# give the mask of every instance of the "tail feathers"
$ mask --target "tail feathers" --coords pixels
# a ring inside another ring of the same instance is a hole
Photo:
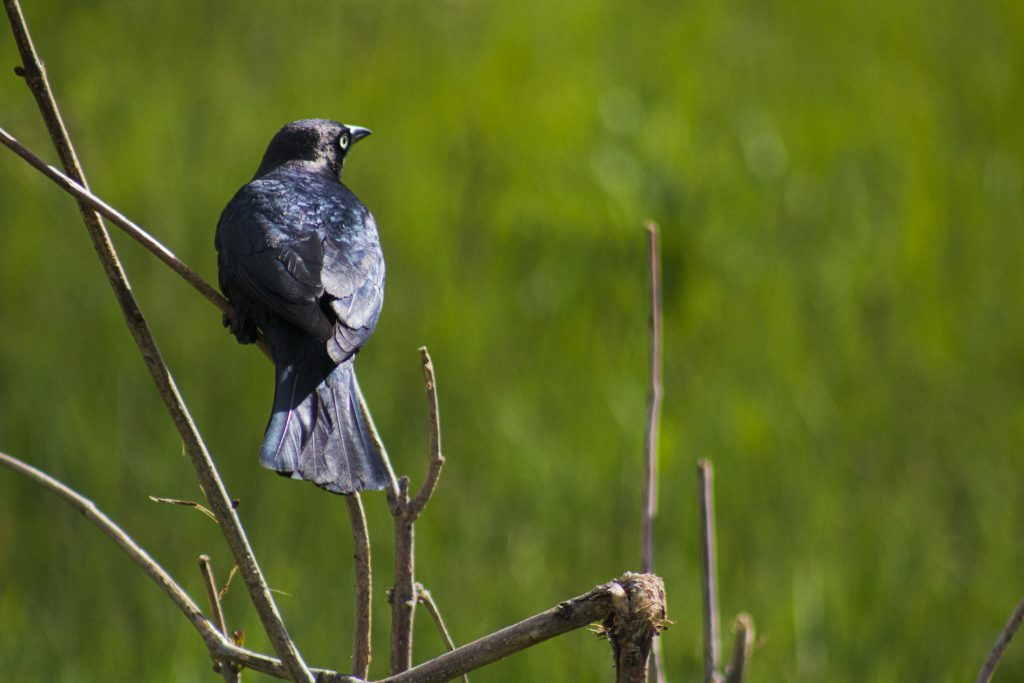
[[[274,405],[260,454],[261,464],[284,475],[313,482],[318,486],[335,493],[346,494],[366,489],[386,489],[389,476],[380,451],[370,436],[370,430],[360,405],[360,391],[355,379],[353,363],[349,360],[333,368],[322,381],[314,386],[314,382],[323,375],[323,369],[311,368],[302,364],[278,365]]]

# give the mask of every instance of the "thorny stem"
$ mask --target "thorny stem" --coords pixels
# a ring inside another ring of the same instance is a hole
[[[110,285],[114,292],[133,337],[181,438],[199,479],[200,484],[245,580],[252,600],[275,651],[286,665],[293,680],[310,683],[313,679],[285,627],[239,520],[211,458],[186,407],[133,294],[116,252],[100,216],[81,200],[79,208]],[[22,74],[35,98],[66,173],[84,188],[88,186],[46,77],[45,69],[32,43],[18,0],[3,0],[23,63]]]

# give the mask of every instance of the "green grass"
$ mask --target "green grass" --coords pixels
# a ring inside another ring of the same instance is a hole
[[[418,575],[439,601],[455,638],[464,643],[637,566],[647,333],[643,219],[661,222],[664,248],[665,396],[656,569],[666,580],[673,626],[663,641],[670,680],[696,680],[701,670],[695,462],[709,456],[716,466],[723,619],[749,610],[760,631],[751,676],[762,681],[959,681],[972,679],[1024,585],[1024,126],[1024,8],[1018,3],[749,2],[551,3],[156,3],[28,2],[29,20],[94,189],[214,282],[213,232],[221,207],[253,173],[271,133],[290,119],[324,115],[375,129],[347,163],[346,180],[377,216],[388,264],[387,298],[379,329],[358,360],[361,382],[397,468],[419,480],[427,457],[427,419],[416,347],[429,345],[436,365],[448,466],[418,529]],[[194,558],[207,551],[222,575],[231,561],[212,523],[194,512],[149,503],[147,495],[195,499],[199,490],[105,283],[71,200],[8,152],[0,158],[0,449],[40,466],[95,499],[198,598],[203,594]],[[341,500],[263,472],[255,460],[270,401],[271,371],[258,352],[235,345],[211,307],[128,239],[115,235],[136,294],[239,508],[295,638],[308,662],[347,668],[351,626],[351,544]],[[0,472],[0,668],[6,681],[213,680],[201,642],[161,593],[87,522],[12,473]],[[610,680],[608,646],[577,632],[477,672],[474,681]],[[0,38],[0,125],[52,160],[31,96],[9,69],[18,58],[10,37]],[[385,669],[390,522],[382,496],[369,496],[377,591],[375,676]],[[270,651],[242,589],[228,596],[227,619],[255,649]],[[426,618],[418,620],[416,660],[442,650]],[[996,680],[1024,677],[1024,646],[1012,645]]]

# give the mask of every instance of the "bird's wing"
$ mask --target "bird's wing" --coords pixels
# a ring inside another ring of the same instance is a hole
[[[354,354],[363,344],[374,330],[382,307],[385,269],[379,245],[375,222],[371,214],[360,204],[355,210],[349,211],[339,230],[327,230],[323,243],[323,259],[320,277],[330,309],[337,318],[332,338],[328,345],[328,353],[338,362]]]
[[[325,341],[332,335],[332,324],[319,305],[325,289],[320,281],[320,272],[324,259],[324,251],[319,234],[316,208],[300,202],[278,202],[273,187],[252,191],[251,185],[243,188],[227,206],[218,224],[216,243],[219,256],[221,287],[234,299],[243,298],[248,308],[276,316]],[[262,325],[267,321],[256,319]]]

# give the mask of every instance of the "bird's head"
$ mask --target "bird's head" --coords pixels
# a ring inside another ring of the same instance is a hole
[[[353,144],[371,133],[369,129],[341,124],[335,121],[323,119],[304,119],[284,125],[272,138],[255,177],[259,177],[285,163],[295,161],[306,161],[321,166],[336,177],[340,177],[346,155]]]

